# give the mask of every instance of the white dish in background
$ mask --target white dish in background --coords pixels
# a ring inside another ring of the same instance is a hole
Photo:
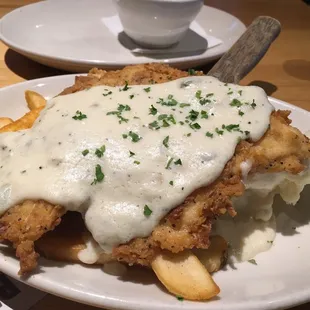
[[[277,236],[270,251],[260,254],[255,258],[258,265],[254,265],[247,262],[235,265],[235,269],[228,267],[214,275],[215,280],[221,288],[221,292],[217,299],[207,302],[193,302],[185,301],[181,302],[165,291],[151,271],[131,268],[123,278],[105,274],[100,267],[88,268],[84,266],[57,262],[41,259],[39,272],[25,279],[25,283],[50,293],[80,302],[106,308],[133,310],[177,310],[181,309],[188,310],[261,310],[281,309],[296,305],[310,300],[310,246],[309,242],[310,228],[310,209],[308,203],[310,196],[310,187],[305,189],[301,200],[296,207],[286,206],[277,199],[278,222]],[[23,92],[28,89],[34,90],[49,98],[61,92],[64,88],[73,84],[75,75],[67,75],[30,81],[0,89],[0,99],[1,115],[16,118],[24,114],[27,110]],[[310,129],[310,113],[306,111],[274,98],[269,98],[274,107],[293,111],[291,117],[295,126],[306,132]],[[19,264],[12,250],[5,249],[2,245],[0,249],[0,269],[5,273],[17,279]]]
[[[102,19],[114,16],[117,12],[111,0],[77,0],[55,1],[50,0],[33,4],[17,9],[3,17],[0,21],[0,39],[14,50],[36,61],[49,66],[71,71],[79,72],[86,71],[93,67],[108,69],[115,69],[132,64],[140,64],[150,62],[163,62],[183,69],[205,64],[220,57],[233,45],[246,29],[243,23],[234,16],[214,8],[204,6],[195,20],[207,34],[220,39],[223,43],[205,51],[199,50],[195,52],[156,55],[156,56],[135,54],[130,51],[133,42],[123,34],[119,35],[120,41],[108,30]],[[206,41],[194,32],[189,32],[184,39],[185,45],[200,45]]]

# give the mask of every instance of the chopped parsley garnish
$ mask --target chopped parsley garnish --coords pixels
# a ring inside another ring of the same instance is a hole
[[[179,121],[180,126],[181,125],[184,125],[184,122],[183,121]]]
[[[148,127],[151,129],[159,129],[160,128],[158,122],[159,121],[154,121],[151,123],[149,123]]]
[[[116,116],[119,118],[119,124],[123,123],[121,122],[126,122],[126,123],[130,120],[125,118],[120,115]]]
[[[201,105],[205,105],[207,103],[211,103],[211,100],[210,99],[202,98],[202,100],[201,98],[199,102]]]
[[[180,301],[184,301],[184,298],[180,296],[176,296],[176,298]]]
[[[273,241],[269,241],[268,239],[267,243],[273,244]]]
[[[101,94],[104,96],[106,96],[113,94],[112,93],[112,91],[105,90],[109,92],[105,93]]]
[[[190,137],[191,135],[191,133],[186,134],[187,137]]]
[[[245,113],[239,110],[238,113],[240,116],[243,116],[244,114]]]
[[[153,211],[147,206],[149,205],[145,205],[144,208],[144,215],[147,217],[151,215]]]
[[[214,96],[214,93],[209,93],[205,96],[208,97]]]
[[[104,153],[106,149],[104,144],[103,146],[100,146],[102,147],[96,149],[95,154],[98,158],[101,158],[104,154]]]
[[[193,69],[188,69],[188,74],[191,75],[195,75],[196,73],[197,72]]]
[[[163,139],[163,144],[167,149],[169,147],[168,142],[169,144],[169,136],[166,136],[164,140]]]
[[[207,132],[206,131],[206,136],[212,138],[213,138],[213,133]]]
[[[245,134],[248,135],[250,134],[250,131],[244,131]]]
[[[148,114],[155,115],[156,115],[158,111],[152,104],[151,107],[149,109],[150,113]]]
[[[135,153],[131,151],[129,151],[130,156],[128,157],[131,157],[135,155]]]
[[[134,94],[132,94],[128,97],[131,99],[135,98],[134,97]]]
[[[163,119],[163,127],[168,127],[171,125],[165,120],[167,119]]]
[[[140,161],[134,161],[134,165],[135,164],[139,165],[140,163]]]
[[[144,88],[144,91],[148,93],[150,92],[151,88],[152,87],[146,87],[148,88]]]
[[[234,98],[230,104],[230,106],[238,107],[238,108],[242,106],[242,104],[239,100],[235,98],[235,100]]]
[[[128,81],[125,81],[125,86],[120,90],[125,91],[126,91],[131,88],[128,86]]]
[[[168,183],[172,186],[175,184],[173,183],[175,182],[171,181]]]
[[[233,131],[240,131],[240,128],[238,124],[231,124],[229,125],[222,125],[222,129],[225,129],[230,132]]]
[[[172,156],[171,159],[170,157],[165,168],[166,169],[170,169],[170,166],[173,160]]]
[[[89,153],[89,150],[88,149],[84,149],[86,150],[82,151],[82,155],[85,156]]]
[[[162,120],[167,118],[169,116],[166,114],[162,114],[158,116],[158,120]]]
[[[223,135],[224,131],[222,130],[217,129],[219,128],[215,128],[215,132],[219,135]]]
[[[164,106],[175,106],[179,103],[173,98],[173,95],[169,94],[166,101],[162,98],[158,98],[160,99],[155,103],[158,103]]]
[[[180,107],[182,108],[190,106],[190,104],[186,103],[180,103]]]
[[[181,159],[179,159],[175,161],[174,164],[177,165],[182,165],[182,163]]]
[[[185,81],[181,83],[180,88],[185,88],[191,85],[192,83],[192,82],[190,79],[189,81]]]
[[[254,99],[253,100],[252,104],[251,102],[251,106],[254,110],[256,106],[257,106]]]
[[[135,143],[142,139],[142,137],[141,137],[137,134],[131,131],[130,130],[128,135],[131,137],[133,143],[134,141]]]
[[[242,94],[242,90],[239,90],[238,93],[241,97]]]
[[[126,134],[122,134],[122,137],[125,139],[127,139],[128,135]]]
[[[176,124],[176,121],[173,115],[171,113],[167,119],[169,121],[174,124]]]
[[[74,120],[81,120],[87,118],[87,116],[80,111],[78,111],[80,110],[76,111],[76,115],[72,117]]]
[[[201,90],[197,90],[199,91],[196,91],[195,97],[198,99],[199,99],[203,98],[201,96],[202,91]]]
[[[190,127],[193,129],[197,129],[197,130],[201,128],[201,126],[197,123],[192,123],[194,124],[190,124]]]
[[[230,95],[233,94],[233,91],[230,91],[226,94]]]
[[[247,261],[252,264],[257,265],[257,263],[255,259],[251,259]]]
[[[118,115],[121,113],[118,111],[110,111],[109,113],[108,111],[106,115]]]
[[[117,110],[120,112],[126,111],[130,111],[131,109],[129,105],[127,105],[119,104]]]
[[[189,112],[189,116],[188,116],[185,118],[192,120],[190,121],[195,121],[198,117],[199,116],[199,112],[194,110],[192,110]]]
[[[202,110],[201,113],[201,118],[208,119],[209,116],[208,115],[207,111]]]
[[[103,181],[105,176],[103,172],[102,171],[101,166],[98,164],[97,163],[95,170],[95,176],[96,176],[94,180],[91,184],[92,185],[94,185]]]

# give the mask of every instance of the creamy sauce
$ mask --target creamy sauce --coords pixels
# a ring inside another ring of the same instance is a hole
[[[289,174],[285,172],[277,173],[255,174],[254,176],[249,176],[243,181],[246,187],[246,190],[243,196],[233,199],[233,205],[237,212],[237,214],[233,219],[225,215],[216,221],[215,228],[215,233],[222,235],[230,244],[232,261],[243,261],[251,259],[260,253],[270,249],[276,236],[276,222],[273,213],[273,203],[275,197],[278,193],[287,204],[296,204],[305,185],[310,183],[310,171],[308,167],[304,172],[297,175]]]
[[[163,84],[117,87],[99,86],[73,94],[57,97],[49,101],[32,128],[26,131],[0,134],[0,215],[12,206],[26,199],[41,199],[64,206],[67,210],[78,211],[83,214],[87,227],[95,239],[106,252],[111,251],[114,246],[127,242],[133,238],[147,236],[168,212],[182,202],[193,191],[214,181],[221,173],[225,165],[233,155],[239,139],[250,138],[255,141],[261,138],[269,126],[270,114],[273,110],[264,91],[257,87],[244,87],[222,83],[211,77],[189,77]]]
[[[80,261],[86,264],[95,264],[100,258],[100,257],[103,253],[103,251],[96,241],[90,236],[89,236],[84,240],[86,248],[82,250],[78,253],[78,257]]]

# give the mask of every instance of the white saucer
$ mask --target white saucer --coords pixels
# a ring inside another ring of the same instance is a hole
[[[205,64],[221,56],[232,46],[245,30],[244,24],[232,15],[211,7],[204,6],[195,21],[207,34],[220,39],[224,43],[203,51],[197,51],[196,55],[177,54],[162,54],[155,56],[134,54],[122,44],[128,45],[129,37],[120,36],[121,43],[118,39],[104,24],[104,18],[111,17],[117,13],[111,0],[77,0],[55,1],[50,0],[40,2],[17,9],[3,17],[0,21],[0,39],[12,49],[36,61],[49,66],[70,71],[86,71],[93,67],[108,69],[117,69],[127,65],[151,62],[163,62],[183,69]],[[191,39],[188,43],[194,43]]]
[[[278,199],[276,204],[277,224],[277,235],[272,247],[268,252],[261,253],[255,258],[257,266],[247,262],[236,264],[234,268],[227,266],[226,270],[222,270],[214,275],[215,280],[221,289],[220,295],[215,299],[209,302],[195,302],[185,301],[181,302],[174,296],[167,293],[150,270],[129,269],[126,275],[122,277],[113,276],[106,273],[99,267],[88,267],[76,264],[62,263],[40,259],[40,270],[28,278],[20,279],[17,274],[19,267],[19,263],[15,256],[14,252],[0,245],[0,270],[9,275],[41,290],[66,298],[106,309],[132,310],[267,310],[282,309],[310,301],[310,246],[309,242],[310,230],[310,210],[309,206],[310,192],[310,185],[304,191],[301,199],[295,207],[286,205]],[[0,89],[0,117],[5,116],[16,118],[27,112],[24,96],[24,91],[30,89],[38,92],[48,98],[58,95],[64,88],[74,84],[74,74],[29,81]],[[310,131],[310,113],[287,103],[273,98],[268,98],[276,109],[292,110],[291,118],[294,124],[304,132]]]

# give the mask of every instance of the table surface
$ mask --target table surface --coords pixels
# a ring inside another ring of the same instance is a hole
[[[241,83],[245,85],[251,84],[263,87],[268,94],[303,108],[310,111],[310,5],[306,5],[304,1],[300,0],[236,0],[232,1],[226,0],[206,0],[206,4],[223,10],[236,16],[248,26],[257,15],[268,15],[277,18],[282,24],[283,29],[280,36],[270,49],[265,57],[258,65]],[[63,74],[64,72],[40,65],[8,49],[4,44],[0,42],[0,88],[26,80]],[[51,310],[56,308],[60,310],[68,309],[81,310],[90,310],[95,308],[79,304],[56,297],[48,295],[35,306],[31,310]],[[14,9],[20,6],[39,1],[33,0],[0,0],[0,17]],[[294,310],[303,310],[310,309],[310,304],[294,308]],[[202,68],[207,71],[210,67]]]

